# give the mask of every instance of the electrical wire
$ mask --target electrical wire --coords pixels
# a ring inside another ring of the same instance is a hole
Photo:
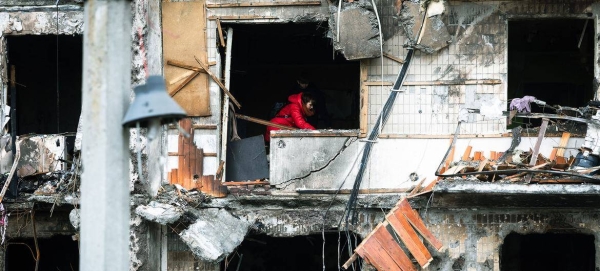
[[[57,0],[55,6],[56,4],[56,88],[57,102],[56,106],[57,118],[57,133],[60,133],[60,104],[59,77],[60,73],[59,72],[59,7],[58,5],[60,0]]]

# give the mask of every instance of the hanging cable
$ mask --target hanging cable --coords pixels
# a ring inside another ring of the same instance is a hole
[[[60,133],[60,105],[59,76],[59,7],[58,5],[60,0],[57,0],[55,6],[56,4],[56,91],[57,99],[56,103],[57,125],[57,133]]]

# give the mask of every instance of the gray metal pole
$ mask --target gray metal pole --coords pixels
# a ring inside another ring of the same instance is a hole
[[[128,148],[129,132],[120,125],[129,102],[131,65],[131,2],[127,1],[87,0],[85,4],[85,13],[82,115],[83,123],[82,157],[83,169],[81,191],[81,234],[80,271],[103,270],[120,271],[129,269],[129,222],[130,218],[129,201],[129,159]]]

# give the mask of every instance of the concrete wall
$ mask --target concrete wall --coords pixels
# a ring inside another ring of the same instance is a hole
[[[352,188],[365,144],[353,136],[333,137],[315,137],[311,135],[315,132],[298,132],[291,136],[278,137],[277,133],[287,133],[275,131],[271,143],[270,181],[279,188],[288,191],[299,189],[336,189],[340,187],[347,189]],[[435,179],[435,173],[449,147],[450,139],[432,138],[410,139],[380,139],[372,146],[372,151],[362,183],[361,189],[376,188],[408,188],[415,185],[408,176],[414,172],[421,178],[427,178],[426,184]],[[456,143],[453,161],[459,161],[468,145],[472,147],[471,158],[475,151],[483,151],[483,156],[490,157],[490,151],[503,152],[511,145],[511,138],[507,137],[497,138],[459,138]],[[546,157],[550,155],[552,148],[560,142],[560,138],[548,137],[541,142],[540,153]],[[517,150],[529,151],[537,141],[537,137],[523,137]],[[583,142],[583,138],[572,138],[568,144],[568,148],[579,147]],[[575,149],[566,149],[565,156],[576,155]]]
[[[500,256],[500,250],[507,235],[513,232],[521,234],[546,233],[579,233],[593,235],[596,249],[600,244],[598,231],[600,227],[598,220],[598,212],[594,210],[551,210],[514,209],[468,210],[464,209],[454,210],[429,208],[420,212],[433,234],[438,237],[448,249],[442,253],[432,253],[434,260],[426,270],[499,271],[502,260]],[[596,268],[600,268],[600,251],[596,250]]]

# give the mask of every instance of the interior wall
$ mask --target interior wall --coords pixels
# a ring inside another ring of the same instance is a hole
[[[425,211],[420,209],[421,216],[432,233],[447,246],[447,250],[443,252],[433,252],[434,261],[430,265],[429,270],[481,270],[492,271],[515,270],[520,269],[501,269],[501,265],[508,264],[502,260],[502,248],[510,234],[528,235],[551,234],[576,234],[586,239],[579,243],[580,247],[569,247],[570,251],[585,251],[586,255],[594,261],[592,269],[581,269],[585,270],[595,270],[600,268],[600,253],[593,250],[599,246],[599,236],[597,230],[600,226],[598,222],[599,213],[593,210],[571,209],[511,209],[503,208],[503,210],[478,208],[473,210],[460,209],[445,209],[429,208]],[[557,240],[546,246],[556,252],[560,250],[561,243]],[[525,245],[521,244],[521,249],[526,249]],[[571,269],[557,269],[561,270],[573,270]]]

